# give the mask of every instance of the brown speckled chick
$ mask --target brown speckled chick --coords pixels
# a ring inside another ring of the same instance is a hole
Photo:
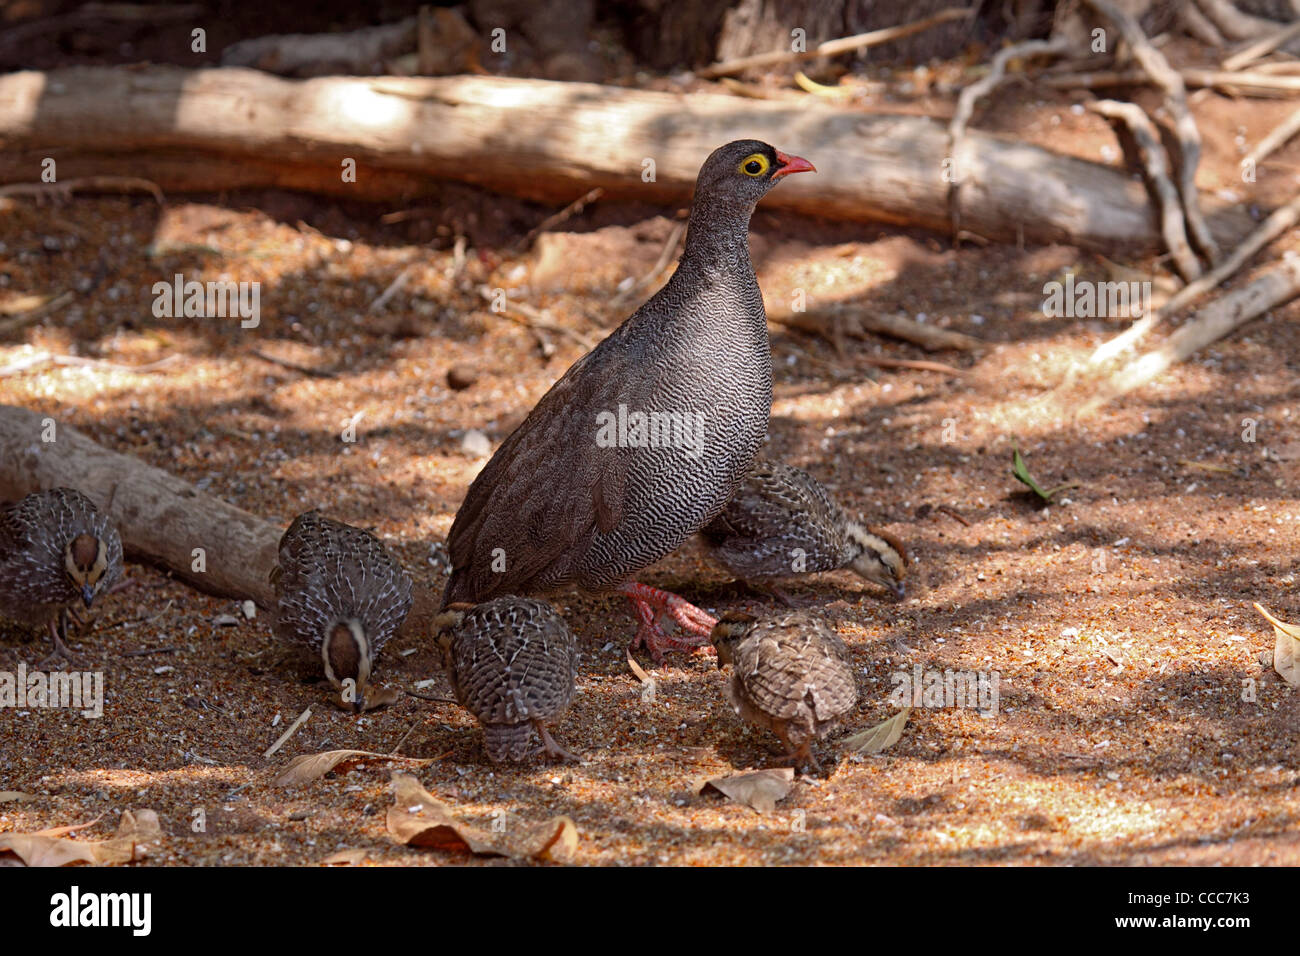
[[[346,687],[353,709],[359,713],[366,707],[368,686],[380,650],[402,625],[413,603],[411,579],[376,536],[369,532],[310,511],[297,516],[280,540],[278,562],[270,576],[278,599],[275,629],[280,638],[304,644],[321,655],[326,677],[337,689]]]
[[[717,650],[719,668],[731,663],[734,671],[725,691],[735,711],[746,721],[776,733],[788,749],[787,758],[821,769],[810,749],[814,740],[821,739],[857,702],[857,687],[846,647],[837,635],[818,621],[794,612],[762,620],[744,612],[725,613],[712,632],[712,642]]]
[[[118,532],[87,496],[71,488],[57,488],[28,495],[16,503],[0,509],[0,617],[49,629],[53,651],[43,664],[59,657],[73,659],[66,646],[68,619],[71,607],[79,601],[89,608],[96,597],[110,589],[123,572],[123,549]]]
[[[760,459],[755,462],[723,512],[704,530],[703,536],[713,555],[731,572],[747,582],[848,568],[867,580],[888,588],[896,598],[904,598],[908,560],[903,545],[892,537],[849,518],[819,482],[803,470],[779,461]],[[777,596],[790,603],[785,594],[773,588]]]
[[[581,762],[553,739],[546,726],[569,706],[575,689],[577,653],[575,638],[560,615],[546,602],[507,595],[475,606],[464,603],[451,604],[434,621],[444,664],[459,702],[484,725],[486,751],[493,762],[524,760],[537,752],[530,739],[535,728],[548,757]]]

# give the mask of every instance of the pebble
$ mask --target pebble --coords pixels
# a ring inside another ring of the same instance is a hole
[[[461,391],[471,387],[478,381],[478,374],[475,368],[466,364],[457,364],[448,369],[446,377],[448,387],[455,391]]]
[[[468,456],[476,458],[487,458],[491,452],[491,444],[486,434],[477,429],[471,429],[466,432],[461,441],[461,451]]]

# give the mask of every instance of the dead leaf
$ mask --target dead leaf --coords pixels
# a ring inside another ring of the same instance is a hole
[[[33,802],[38,799],[35,795],[18,791],[0,791],[0,803],[15,802]]]
[[[1254,602],[1253,607],[1275,627],[1275,645],[1273,653],[1272,665],[1275,671],[1292,687],[1300,686],[1300,625],[1290,624],[1277,619],[1259,604]]]
[[[847,749],[861,753],[878,753],[892,746],[900,739],[912,711],[912,707],[905,707],[892,717],[883,722],[844,739],[842,743]]]
[[[368,684],[363,691],[362,713],[388,706],[397,701],[402,695],[402,691],[392,687],[374,684]],[[330,698],[334,706],[340,710],[350,713],[354,712],[352,702],[344,700],[341,696],[334,696]]]
[[[320,866],[357,866],[366,861],[370,851],[362,848],[352,848],[338,851],[320,861]]]
[[[388,761],[398,760],[423,765],[431,760],[390,754],[382,754],[357,750],[342,749],[303,755],[293,758],[271,782],[272,787],[291,787],[300,786],[324,776],[340,765],[351,765],[383,760]]]
[[[399,772],[393,774],[394,805],[388,809],[386,824],[389,832],[398,844],[458,851],[466,850],[477,855],[495,855],[566,863],[573,858],[578,846],[578,831],[573,821],[567,816],[554,817],[539,825],[489,832],[464,823],[455,818],[449,806],[430,794],[413,776]]]
[[[713,790],[734,801],[748,806],[760,813],[771,813],[775,808],[775,804],[787,796],[792,786],[795,772],[793,768],[775,768],[733,774],[710,779],[699,789],[701,794]]]
[[[146,854],[146,844],[161,840],[162,833],[156,812],[148,808],[137,812],[123,811],[117,832],[112,838],[102,841],[79,841],[66,838],[62,834],[85,828],[96,822],[47,830],[28,834],[15,833],[0,835],[0,854],[11,853],[30,867],[57,867],[80,862],[100,865],[126,863],[142,859]]]
[[[642,684],[653,684],[654,680],[634,659],[629,651],[626,657],[627,662],[632,672]]]

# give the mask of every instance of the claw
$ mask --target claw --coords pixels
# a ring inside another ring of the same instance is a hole
[[[534,720],[534,727],[540,738],[546,755],[552,759],[582,764],[581,758],[563,748],[551,735],[542,720]]]
[[[58,618],[58,623],[53,619],[49,622],[49,626],[52,648],[52,652],[37,665],[43,670],[48,668],[51,663],[61,660],[70,664],[79,665],[79,660],[67,646],[64,640],[67,633],[67,612],[63,611]]]

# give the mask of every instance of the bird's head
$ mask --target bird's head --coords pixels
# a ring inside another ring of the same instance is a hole
[[[467,612],[472,609],[473,605],[465,602],[457,602],[449,605],[434,618],[433,625],[435,640],[441,654],[444,670],[451,671],[452,653],[453,632],[461,625]]]
[[[360,713],[365,707],[365,691],[371,675],[372,661],[370,645],[361,622],[355,618],[337,620],[325,633],[321,646],[321,651],[326,676],[336,688],[342,689],[345,681],[351,679],[353,698],[350,703],[354,712]]]
[[[696,193],[717,200],[735,199],[750,208],[781,179],[793,173],[816,171],[812,163],[800,157],[786,155],[769,144],[756,140],[737,140],[721,146],[710,155],[701,168],[697,181]]]
[[[908,564],[908,558],[903,544],[892,536],[880,531],[868,528],[856,522],[850,522],[847,529],[848,537],[854,546],[856,553],[849,565],[861,577],[888,588],[897,599],[902,599],[906,592],[904,581]]]
[[[71,539],[65,547],[64,558],[65,571],[73,585],[79,592],[86,607],[90,607],[106,580],[108,560],[107,548],[103,540],[89,533],[82,533]]]
[[[758,620],[756,616],[746,612],[732,610],[723,614],[711,631],[710,640],[716,650],[719,670],[727,664],[733,663],[735,647],[749,632]]]

